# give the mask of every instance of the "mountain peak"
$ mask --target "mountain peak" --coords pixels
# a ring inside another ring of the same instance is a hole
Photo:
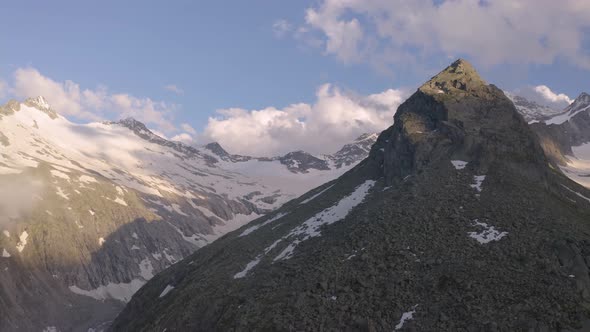
[[[52,119],[58,118],[57,117],[57,113],[52,109],[50,105],[47,101],[43,96],[36,96],[38,97],[30,98],[26,99],[23,103],[25,105],[29,107],[35,108],[45,113]]]
[[[438,94],[465,91],[470,91],[475,90],[487,84],[479,75],[475,69],[470,63],[463,59],[458,59],[449,66],[429,80],[428,82],[421,86],[419,90],[429,94]]]
[[[508,164],[513,162],[526,163],[537,166],[544,165],[544,156],[526,122],[519,116],[513,103],[496,86],[487,84],[470,64],[464,60],[457,60],[425,84],[398,108],[393,126],[384,132],[378,140],[379,146],[370,153],[377,156],[383,153],[384,163],[383,168],[387,181],[411,175],[439,162],[448,163],[448,157],[472,162],[483,170],[500,160]]]
[[[587,105],[590,104],[590,96],[588,93],[584,92],[583,92],[574,100],[573,104],[577,104],[579,105],[583,104]]]
[[[33,98],[29,98],[24,101],[25,104],[29,104],[29,106],[35,106],[43,110],[47,110],[51,109],[51,107],[47,100],[42,96],[38,96]]]
[[[228,157],[231,155],[217,142],[212,142],[205,145],[204,148],[212,152],[218,156],[221,157]]]
[[[590,107],[590,95],[584,92],[583,92],[565,109],[565,113],[570,115],[568,116],[573,116],[581,111],[586,110]]]

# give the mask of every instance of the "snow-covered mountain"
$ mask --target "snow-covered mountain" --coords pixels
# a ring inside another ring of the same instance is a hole
[[[300,151],[275,158],[230,157],[218,144],[196,147],[169,141],[153,133],[140,122],[130,118],[117,122],[76,124],[58,114],[41,96],[21,102],[11,101],[0,107],[0,233],[0,288],[4,295],[0,297],[0,330],[38,330],[55,325],[63,330],[86,330],[111,319],[141,286],[155,274],[217,238],[274,209],[305,192],[344,173],[367,155],[370,138],[365,137],[340,151],[337,158],[315,157]]]
[[[378,135],[374,133],[362,135],[333,154],[316,156],[303,151],[294,151],[281,156],[269,157],[256,157],[230,154],[217,142],[205,145],[204,149],[215,157],[219,159],[218,166],[222,168],[246,175],[260,183],[265,183],[272,188],[280,188],[283,193],[303,193],[343,174],[367,156]]]
[[[585,186],[590,188],[590,95],[586,93],[582,93],[574,100],[575,101],[559,114],[539,123],[535,123],[531,125],[533,129],[538,135],[545,152],[561,169],[568,177]]]

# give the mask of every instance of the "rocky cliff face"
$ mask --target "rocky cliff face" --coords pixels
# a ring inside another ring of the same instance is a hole
[[[138,289],[156,274],[226,233],[278,207],[283,203],[336,176],[324,173],[304,183],[295,175],[285,183],[261,182],[256,178],[225,168],[227,163],[209,150],[169,141],[154,134],[140,122],[132,119],[113,122],[82,125],[72,123],[55,112],[42,97],[21,102],[11,101],[0,108],[0,331],[28,331],[54,327],[59,330],[87,331],[111,320]]]
[[[158,275],[136,294],[110,328],[115,331],[254,330],[375,330],[466,331],[587,329],[590,303],[589,245],[590,191],[570,180],[550,166],[535,136],[509,99],[497,88],[484,82],[467,62],[459,60],[421,87],[397,112],[394,125],[380,135],[368,158],[338,179],[312,191],[206,247]]]

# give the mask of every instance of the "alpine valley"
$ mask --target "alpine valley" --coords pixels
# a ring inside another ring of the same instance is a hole
[[[590,190],[583,186],[588,162],[588,96],[582,95],[564,111],[533,115],[544,110],[519,101],[517,107],[499,88],[485,82],[468,62],[459,59],[426,83],[398,108],[392,126],[380,134],[368,157],[338,178],[310,191],[212,243],[158,274],[137,292],[111,326],[112,331],[232,331],[273,330],[288,331],[344,330],[393,331],[589,331],[590,323]]]

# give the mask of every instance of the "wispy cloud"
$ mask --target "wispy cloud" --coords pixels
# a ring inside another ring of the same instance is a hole
[[[184,94],[184,90],[175,85],[172,84],[164,86],[164,89],[168,91],[172,92],[178,95],[182,95]]]
[[[187,123],[182,123],[181,125],[181,129],[193,135],[197,134],[196,130],[189,124]]]
[[[272,26],[272,28],[274,35],[278,38],[282,38],[284,37],[293,30],[293,26],[287,21],[283,19],[282,19],[275,21]]]

